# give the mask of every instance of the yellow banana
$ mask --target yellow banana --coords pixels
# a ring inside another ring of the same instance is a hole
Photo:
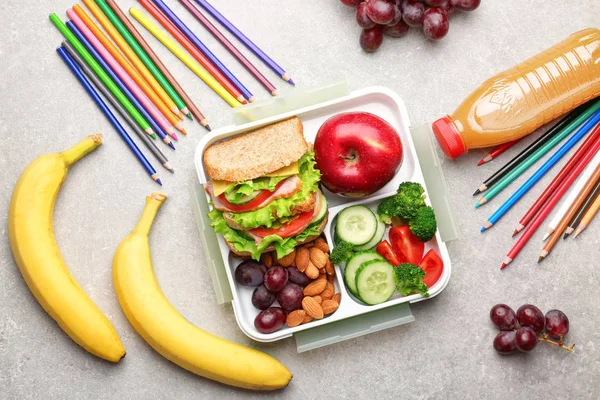
[[[74,341],[89,352],[108,361],[117,362],[125,355],[125,350],[113,326],[77,283],[69,271],[62,257],[55,238],[52,224],[55,201],[68,172],[70,166],[102,143],[102,135],[91,135],[78,144],[62,153],[42,155],[30,164],[19,177],[11,199],[8,222],[9,238],[16,262],[29,288],[43,308]]]
[[[146,205],[138,224],[119,246],[113,259],[113,276],[114,286],[121,306],[129,321],[146,342],[164,357],[183,368],[201,376],[230,385],[249,389],[270,390],[286,387],[293,376],[283,364],[267,354],[233,343],[213,335],[188,322],[168,301],[161,290],[155,276],[152,264],[148,235],[155,217],[166,196],[160,193],[154,193],[146,199]]]

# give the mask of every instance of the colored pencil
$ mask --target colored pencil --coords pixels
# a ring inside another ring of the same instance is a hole
[[[595,168],[594,162],[592,162],[581,175],[571,189],[568,195],[556,214],[554,216],[549,224],[542,241],[546,241],[549,236],[555,231],[560,222],[561,222],[571,206],[580,195],[585,185],[591,178]]]
[[[574,232],[581,222],[584,216],[588,211],[591,207],[600,193],[600,182],[598,182],[592,191],[583,204],[579,209],[568,225],[565,231],[563,238],[565,239]]]
[[[600,133],[600,130],[589,135],[584,142],[555,177],[550,184],[538,198],[518,223],[513,235],[514,236],[520,232],[533,218],[564,179],[594,142]]]
[[[56,50],[72,72],[77,78],[110,122],[126,144],[136,157],[148,173],[152,179],[162,186],[162,183],[156,171],[125,130],[99,95],[95,90],[87,79],[83,74],[75,62],[63,48],[61,46]]]
[[[483,183],[475,192],[473,196],[485,191],[499,181],[517,166],[520,164],[551,139],[585,110],[585,109],[592,102],[589,102],[576,108],[559,121],[555,123],[552,127],[501,168],[488,178]]]
[[[106,49],[97,39],[73,10],[68,10],[67,14],[72,20],[67,22],[67,25],[93,56],[134,105],[150,123],[155,122],[159,125],[161,129],[157,131],[166,144],[170,144],[170,139],[165,140],[162,129],[166,130],[170,128],[169,122],[165,118],[140,88],[136,84]],[[173,138],[177,139],[176,134]]]
[[[134,131],[165,168],[171,172],[174,172],[169,161],[161,150],[156,146],[155,142],[149,139],[145,133],[139,127],[132,118],[114,96],[95,75],[91,69],[86,65],[69,42],[65,41],[62,46],[84,74],[93,84],[96,88],[111,104]]]
[[[499,156],[508,150],[521,140],[519,139],[520,140],[516,140],[505,143],[498,146],[493,149],[484,157],[479,161],[477,165],[480,166],[491,161]]]
[[[206,83],[213,90],[229,104],[233,107],[241,106],[241,103],[236,100],[214,77],[207,72],[186,53],[170,39],[155,25],[136,8],[132,7],[129,11],[132,16],[139,22],[166,47],[174,54],[190,69]]]
[[[590,179],[586,183],[580,194],[570,206],[567,212],[558,225],[555,231],[550,235],[541,252],[538,260],[538,264],[540,262],[548,256],[558,241],[567,226],[569,221],[575,214],[600,179],[600,157],[596,156],[592,162],[595,167],[594,171]]]
[[[600,110],[575,132],[576,133],[549,158],[523,185],[519,187],[501,207],[489,218],[481,229],[481,232],[483,232],[491,227],[515,205],[535,184],[540,181],[549,170],[559,161],[591,130],[600,122]],[[600,133],[600,129],[595,129],[590,136],[596,138]]]
[[[52,13],[49,17],[51,21],[61,33],[73,46],[86,62],[94,71],[111,92],[115,95],[120,102],[144,131],[150,134],[154,133],[148,122],[140,113],[115,83],[86,49],[83,44],[79,41],[75,35],[55,13]]]
[[[243,95],[249,102],[253,102],[256,100],[254,96],[237,78],[210,50],[179,18],[162,0],[151,0],[154,4],[171,22],[174,25],[180,30],[205,57],[209,59],[213,66],[227,78]]]
[[[146,53],[151,59],[183,100],[187,105],[191,113],[198,119],[199,123],[209,131],[211,130],[206,118],[187,94],[185,91],[156,54],[137,29],[117,4],[112,0],[106,0],[117,16],[129,31]],[[187,113],[188,118],[192,119],[191,114]]]
[[[234,25],[228,20],[206,0],[195,0],[199,5],[222,25],[239,40],[260,59],[284,80],[293,85],[295,85],[295,83],[286,71],[273,60],[255,44]]]
[[[208,73],[218,81],[234,98],[243,103],[246,101],[243,95],[232,82],[217,69],[214,66],[206,56],[196,48],[192,42],[167,18],[149,1],[139,0],[140,4],[174,37],[192,56],[197,61],[205,68]],[[161,31],[154,25],[158,31]]]
[[[155,92],[165,104],[171,112],[164,114],[171,124],[180,131],[184,133],[184,129],[179,119],[175,116],[174,111],[177,111],[176,106],[162,87],[142,62],[135,52],[112,24],[108,18],[93,0],[82,0],[84,3],[114,41],[131,63],[138,71]]]
[[[192,4],[191,0],[179,0],[196,19],[221,43],[264,87],[272,96],[276,96],[280,93],[275,86],[245,57],[229,40],[197,7]]]
[[[600,98],[591,107],[561,130],[558,134],[537,150],[527,159],[510,172],[491,188],[483,194],[484,195],[476,205],[478,207],[486,203],[493,198],[517,178],[538,160],[545,155],[554,147],[565,138],[571,134],[576,128],[582,124],[589,118],[593,116],[597,123],[600,116]]]
[[[596,197],[593,203],[590,208],[583,217],[575,232],[574,237],[578,237],[587,227],[595,217],[598,213],[600,209],[600,195],[596,195]]]
[[[535,217],[531,223],[524,231],[506,257],[500,268],[503,269],[512,262],[538,228],[567,191],[573,183],[585,168],[595,157],[600,149],[600,140],[596,140],[593,145],[585,154],[575,167],[564,180]],[[600,130],[600,125],[595,128],[595,130]],[[544,254],[538,262],[546,256]]]
[[[138,71],[119,50],[97,25],[93,21],[91,17],[87,14],[81,6],[76,5],[72,8],[75,12],[93,34],[111,54],[129,75],[161,112],[169,122],[180,122],[174,117],[172,112]],[[90,3],[101,18],[99,20],[110,26],[110,22],[104,16],[94,3]],[[174,135],[174,130],[171,126],[164,130],[169,135]],[[157,130],[157,123],[149,120],[154,129]],[[113,32],[118,35],[117,31]]]

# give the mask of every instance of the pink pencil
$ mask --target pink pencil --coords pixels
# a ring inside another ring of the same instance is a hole
[[[177,140],[177,136],[169,122],[144,93],[104,46],[100,42],[73,10],[69,9],[66,13],[92,45],[128,88],[159,125],[172,137]]]

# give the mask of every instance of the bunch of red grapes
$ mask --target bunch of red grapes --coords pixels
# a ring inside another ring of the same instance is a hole
[[[344,4],[351,7],[356,7],[356,21],[363,30],[360,37],[361,47],[367,52],[374,52],[380,47],[383,41],[383,34],[396,38],[404,36],[411,27],[421,28],[426,37],[433,40],[440,40],[449,32],[449,17],[456,9],[466,11],[474,11],[480,4],[480,0],[340,0]]]
[[[538,307],[528,304],[521,306],[516,312],[506,304],[497,304],[490,310],[490,318],[493,324],[500,330],[493,342],[493,347],[498,353],[503,355],[512,354],[517,350],[521,352],[530,352],[542,341],[561,347],[566,350],[573,351],[574,345],[568,347],[564,345],[564,338],[569,331],[569,319],[562,311],[554,309],[549,311],[544,315]],[[558,339],[556,341],[549,338]]]

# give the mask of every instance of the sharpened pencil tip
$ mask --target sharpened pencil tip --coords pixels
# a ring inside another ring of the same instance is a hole
[[[153,139],[156,140],[157,139],[157,135],[154,133],[153,133],[149,136]]]
[[[204,127],[210,132],[213,130],[211,128],[208,124]]]
[[[170,146],[174,151],[175,149],[175,147],[171,141],[170,143],[167,144]]]
[[[485,232],[487,229],[486,227],[481,227],[480,232],[481,233]]]
[[[540,256],[538,259],[537,263],[539,264],[540,263],[544,260],[544,259],[545,258]]]
[[[190,121],[193,121],[194,120],[191,113],[187,113],[186,116]]]
[[[159,178],[155,181],[161,186],[163,186],[163,185],[160,178]]]
[[[294,86],[295,86],[295,82],[291,79],[293,78],[290,78],[286,81],[289,83]]]
[[[478,188],[473,194],[473,196],[475,196],[481,193],[481,192]]]
[[[481,205],[480,201],[479,203],[478,201],[475,205],[475,208],[479,208]]]
[[[565,233],[563,236],[563,240],[565,240],[571,235],[569,233]]]
[[[502,263],[501,268],[500,266],[500,270],[502,270],[508,265],[506,263]]]
[[[543,239],[541,240],[545,241],[547,240],[550,235],[551,234],[547,233],[543,236]]]
[[[477,166],[480,166],[486,163],[487,162],[483,159],[482,159],[478,162]]]
[[[515,237],[519,232],[519,231],[515,229],[512,234],[512,237]]]

